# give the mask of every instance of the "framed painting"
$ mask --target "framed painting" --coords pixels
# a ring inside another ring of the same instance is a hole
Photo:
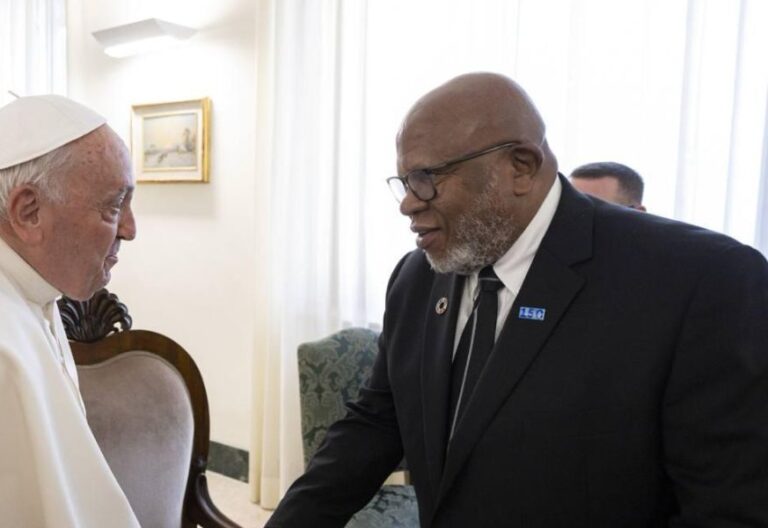
[[[137,182],[156,182],[160,183],[181,182],[195,182],[204,183],[209,181],[210,98],[132,106],[131,133],[131,149]]]

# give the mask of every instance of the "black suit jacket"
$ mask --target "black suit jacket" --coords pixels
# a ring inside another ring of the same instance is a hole
[[[405,453],[416,490],[422,526],[481,527],[767,527],[768,523],[768,271],[764,258],[752,248],[704,229],[617,207],[580,195],[564,179],[561,201],[450,445],[446,450],[447,412],[452,350],[463,276],[433,273],[420,250],[404,256],[391,277],[379,353],[371,379],[344,419],[333,426],[305,474],[291,488],[267,526],[282,527],[341,527],[353,512],[362,507]],[[520,318],[520,307],[546,309],[544,321]],[[434,307],[443,296],[449,300],[448,312],[439,315]]]

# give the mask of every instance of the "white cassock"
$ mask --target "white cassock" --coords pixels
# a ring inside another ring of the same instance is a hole
[[[4,527],[108,528],[139,527],[138,523],[124,494],[117,483],[88,426],[78,388],[77,373],[55,301],[60,294],[0,238],[0,525]]]

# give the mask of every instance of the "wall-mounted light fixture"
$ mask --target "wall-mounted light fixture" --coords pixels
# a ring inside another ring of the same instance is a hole
[[[93,36],[104,48],[104,52],[110,56],[120,58],[162,48],[179,40],[187,39],[195,33],[195,29],[152,18],[140,21],[93,32]]]

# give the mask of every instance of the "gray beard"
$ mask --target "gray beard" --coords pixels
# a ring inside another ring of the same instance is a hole
[[[437,273],[454,273],[469,275],[497,261],[511,246],[519,235],[513,216],[503,213],[497,199],[495,199],[496,187],[492,182],[485,189],[476,199],[464,215],[457,220],[454,233],[455,235],[451,245],[442,256],[435,258],[426,253],[427,260]]]

